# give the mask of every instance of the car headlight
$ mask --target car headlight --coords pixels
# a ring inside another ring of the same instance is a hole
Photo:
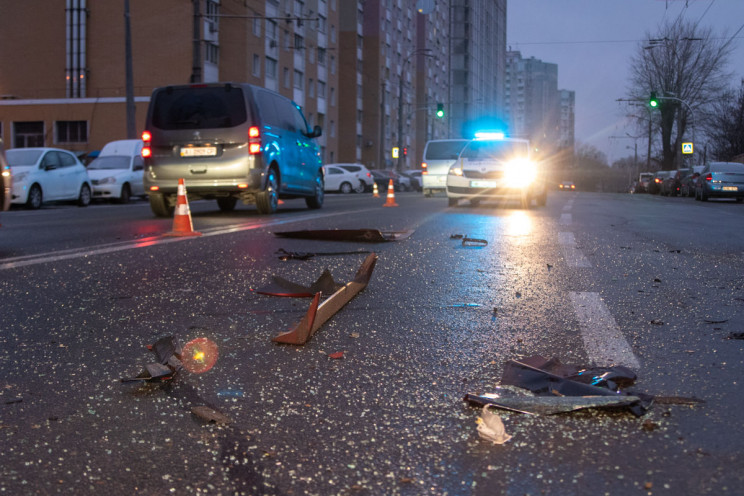
[[[19,183],[24,181],[27,176],[28,176],[29,172],[22,172],[17,174],[13,175],[13,179],[14,183]]]
[[[100,179],[98,182],[98,184],[113,184],[117,182],[117,181],[116,177],[111,176]]]
[[[462,176],[463,174],[463,170],[461,166],[451,166],[448,172],[449,175]]]
[[[537,173],[536,168],[534,163],[526,159],[515,159],[506,163],[504,174],[505,181],[509,187],[519,188],[523,188],[530,185],[536,179]]]

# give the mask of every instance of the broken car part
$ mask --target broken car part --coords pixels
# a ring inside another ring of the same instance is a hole
[[[332,256],[343,255],[366,254],[371,253],[367,250],[334,252],[317,252],[313,253],[303,252],[290,252],[281,248],[274,253],[279,255],[279,259],[283,261],[292,260],[300,260],[305,261],[317,256]]]
[[[154,363],[147,364],[142,372],[137,376],[133,378],[122,378],[120,382],[158,382],[172,379],[175,375],[183,366],[181,360],[181,347],[175,337],[171,336],[167,336],[158,340],[153,345],[148,345],[148,349],[155,353],[158,361]]]
[[[408,238],[415,231],[389,231],[385,232],[374,229],[331,229],[329,230],[310,230],[275,232],[274,235],[280,237],[302,239],[308,239],[330,241],[342,241],[363,242],[376,243],[396,241]]]
[[[624,407],[640,401],[640,397],[632,396],[527,396],[499,397],[493,395],[468,393],[464,399],[472,405],[479,406],[489,405],[506,410],[522,413],[538,415],[550,415],[591,408]]]
[[[316,293],[308,311],[301,321],[291,330],[274,337],[273,341],[279,343],[301,345],[307,342],[317,329],[367,286],[378,258],[376,254],[372,253],[367,257],[358,270],[353,280],[334,293],[325,301],[319,305],[321,293]]]
[[[343,287],[342,285],[335,282],[330,272],[326,269],[315,282],[310,285],[309,287],[294,283],[278,276],[273,276],[271,284],[253,291],[257,293],[271,296],[288,297],[313,297],[316,293],[331,294]]]
[[[488,411],[489,406],[488,404],[483,406],[481,416],[478,420],[477,432],[481,438],[491,441],[495,444],[503,444],[512,438],[512,436],[506,433],[504,425],[499,415]]]

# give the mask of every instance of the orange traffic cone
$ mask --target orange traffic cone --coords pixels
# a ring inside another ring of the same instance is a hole
[[[390,179],[388,187],[386,202],[383,206],[384,207],[397,207],[398,205],[395,201],[394,188],[393,181],[394,180]]]
[[[165,236],[199,236],[203,233],[194,231],[189,207],[186,192],[185,184],[183,179],[179,179],[177,195],[177,200],[174,212],[173,230],[165,234]]]
[[[377,184],[375,181],[373,184],[373,196],[374,198],[378,198],[380,197]]]

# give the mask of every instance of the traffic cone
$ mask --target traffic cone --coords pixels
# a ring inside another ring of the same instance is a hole
[[[394,180],[390,179],[388,187],[386,202],[383,206],[384,207],[397,207],[398,205],[395,201],[394,188],[393,181]]]
[[[184,181],[183,179],[179,179],[177,194],[177,200],[174,212],[173,230],[165,234],[165,236],[199,236],[203,233],[194,231],[191,216],[190,209],[188,203]]]
[[[380,197],[377,184],[375,181],[373,184],[373,196],[374,198],[378,198]]]

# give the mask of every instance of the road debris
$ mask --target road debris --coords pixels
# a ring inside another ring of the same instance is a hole
[[[728,339],[736,339],[740,340],[744,339],[744,332],[732,332],[725,338]]]
[[[598,408],[625,407],[640,401],[640,397],[632,396],[525,396],[501,397],[490,394],[480,395],[469,393],[463,398],[472,405],[479,406],[484,406],[488,405],[505,410],[521,413],[536,415],[551,415],[570,412],[583,409]]]
[[[280,334],[271,339],[275,342],[285,344],[303,345],[322,325],[367,286],[378,258],[376,254],[372,253],[365,260],[356,273],[355,278],[330,296],[327,300],[319,304],[321,293],[316,293],[306,314],[303,318],[292,330]]]
[[[318,278],[318,279],[309,286],[304,286],[293,282],[278,276],[272,276],[272,282],[266,286],[252,291],[259,294],[282,297],[303,297],[312,298],[316,293],[331,294],[337,291],[344,286],[335,282],[330,272],[326,269]]]
[[[403,231],[382,231],[374,229],[330,229],[326,230],[307,230],[293,231],[275,232],[274,235],[280,237],[299,239],[308,239],[328,241],[344,241],[359,242],[378,243],[396,241],[402,240],[407,238],[414,232],[413,230]]]
[[[158,362],[147,364],[142,372],[134,378],[123,378],[119,380],[124,383],[129,382],[157,382],[170,380],[184,367],[181,358],[182,349],[176,338],[172,336],[168,336],[158,340],[153,344],[146,347],[155,354]]]
[[[308,252],[293,252],[287,251],[282,248],[278,249],[275,253],[281,261],[294,260],[300,260],[305,261],[318,256],[334,256],[345,255],[368,254],[371,252],[366,250],[333,252],[316,252],[312,253]]]
[[[482,411],[481,416],[478,420],[477,432],[481,438],[491,441],[495,444],[503,444],[512,438],[512,436],[506,433],[504,425],[498,414],[488,411],[489,405],[484,405]]]

